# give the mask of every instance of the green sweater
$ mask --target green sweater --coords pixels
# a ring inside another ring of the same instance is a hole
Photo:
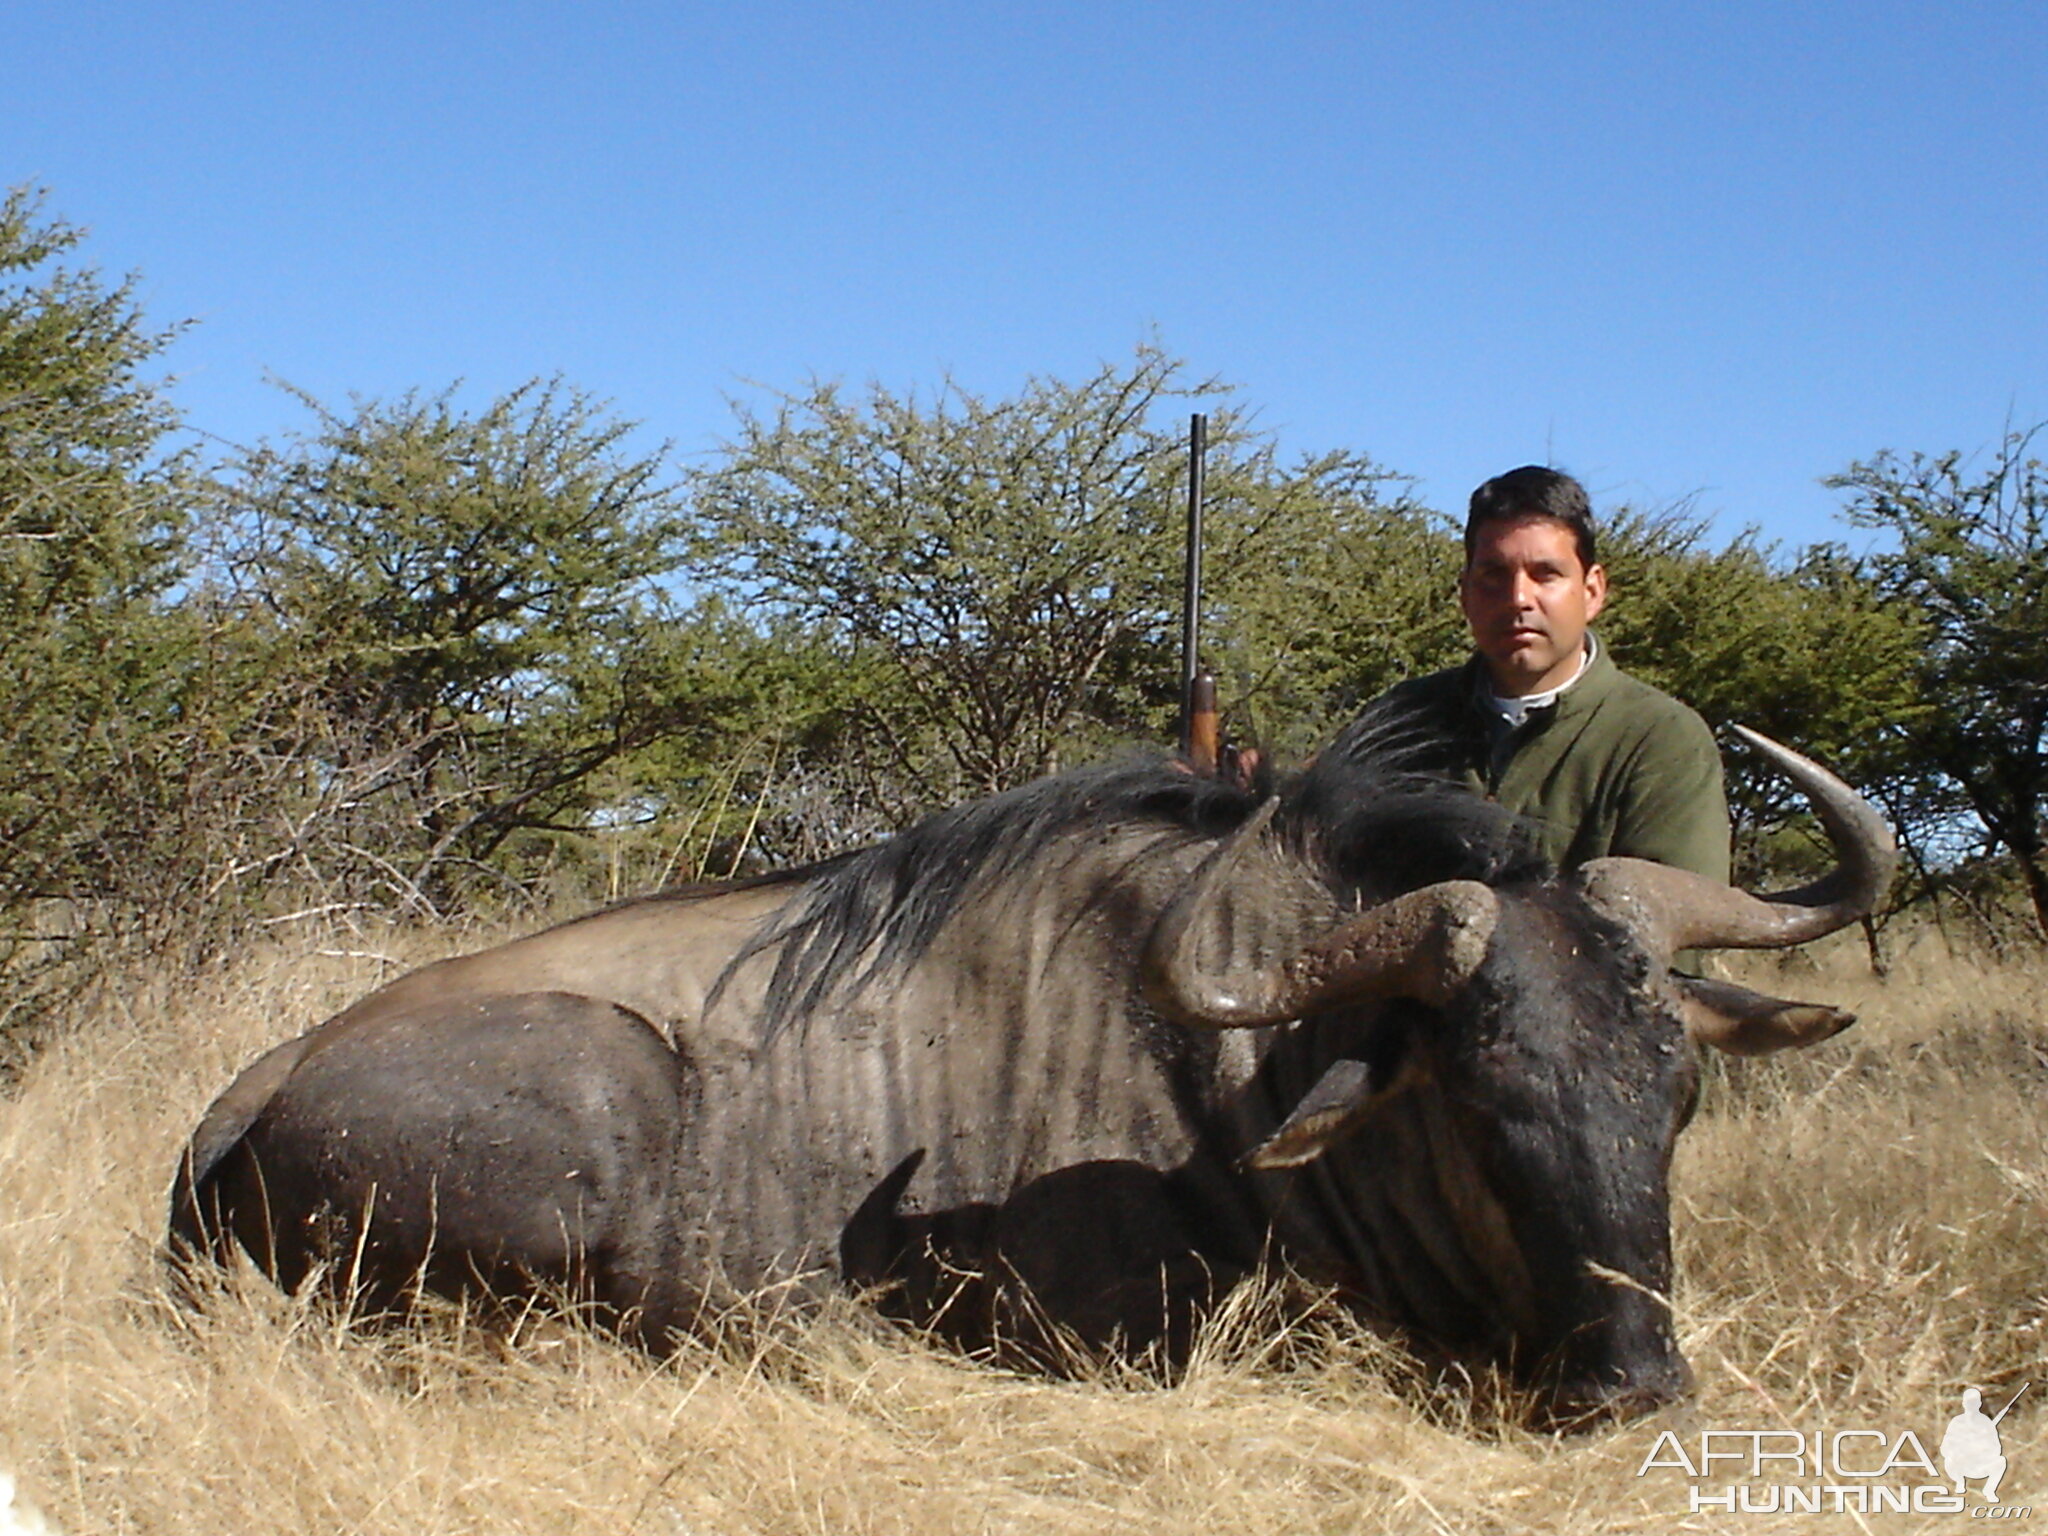
[[[1680,702],[1621,671],[1599,645],[1586,671],[1550,706],[1539,710],[1497,744],[1488,709],[1489,679],[1482,660],[1398,684],[1388,699],[1415,708],[1452,743],[1456,767],[1473,787],[1532,823],[1540,849],[1562,869],[1602,856],[1624,855],[1662,862],[1725,882],[1730,878],[1730,832],[1719,752],[1706,722]]]

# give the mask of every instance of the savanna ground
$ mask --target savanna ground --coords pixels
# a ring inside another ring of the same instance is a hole
[[[2001,1429],[2009,1465],[2000,1503],[2033,1509],[2000,1529],[2048,1528],[2048,961],[1955,955],[1924,934],[1881,981],[1847,939],[1756,974],[1788,992],[1852,1005],[1865,1022],[1816,1051],[1719,1071],[1680,1150],[1674,1207],[1679,1331],[1700,1379],[1697,1401],[1647,1422],[1562,1439],[1531,1432],[1424,1375],[1392,1348],[1331,1318],[1291,1322],[1255,1303],[1216,1327],[1193,1367],[1173,1385],[1113,1372],[1057,1383],[971,1365],[847,1309],[799,1324],[738,1327],[659,1366],[567,1325],[535,1322],[506,1343],[450,1312],[398,1331],[355,1331],[258,1283],[228,1283],[197,1312],[170,1303],[152,1257],[173,1157],[204,1105],[244,1061],[410,964],[492,937],[353,932],[259,948],[201,978],[165,973],[111,977],[0,1109],[0,1464],[68,1532],[537,1532],[784,1533],[1948,1530],[1983,1527],[1967,1514],[1689,1514],[1685,1472],[1643,1465],[1666,1427],[1696,1451],[1701,1429],[1912,1430],[1932,1453],[1965,1385],[1984,1387],[1989,1408],[2034,1383]]]

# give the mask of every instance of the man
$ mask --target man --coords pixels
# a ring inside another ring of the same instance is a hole
[[[1997,1426],[2005,1411],[1994,1418],[1981,1412],[1982,1393],[1973,1386],[1962,1393],[1963,1412],[1951,1419],[1939,1447],[1945,1472],[1953,1479],[1955,1493],[1962,1493],[1966,1479],[1984,1478],[1983,1499],[1996,1502],[1998,1486],[2007,1467]]]
[[[1449,744],[1453,771],[1533,824],[1541,851],[1564,868],[1606,855],[1626,855],[1674,865],[1725,882],[1730,878],[1729,829],[1718,750],[1708,727],[1692,709],[1619,670],[1588,627],[1606,605],[1607,577],[1596,559],[1594,528],[1586,490],[1572,477],[1541,466],[1526,466],[1485,482],[1470,497],[1459,598],[1477,653],[1466,665],[1396,685],[1387,701],[1413,707]]]

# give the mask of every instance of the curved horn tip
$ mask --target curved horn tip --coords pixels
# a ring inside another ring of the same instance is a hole
[[[1196,933],[1225,894],[1236,867],[1260,841],[1280,806],[1279,794],[1269,795],[1249,816],[1208,851],[1190,873],[1186,885],[1159,916],[1139,958],[1141,986],[1149,1002],[1167,1017],[1205,1028],[1262,1027],[1277,1022],[1270,1000],[1270,978],[1232,974],[1211,977],[1195,964],[1191,951]]]
[[[1897,868],[1896,836],[1878,811],[1833,773],[1799,753],[1746,726],[1734,724],[1730,731],[1760,754],[1804,794],[1826,832],[1838,862],[1833,870],[1801,888],[1761,897],[1679,870],[1621,856],[1588,861],[1578,876],[1590,900],[1629,930],[1660,960],[1688,948],[1781,948],[1811,941],[1870,915],[1881,903]]]
[[[1832,815],[1842,817],[1845,831],[1872,845],[1876,854],[1896,855],[1896,837],[1891,827],[1859,793],[1821,763],[1759,731],[1738,722],[1730,722],[1728,729],[1745,745],[1759,753],[1793,780],[1796,786],[1814,800],[1815,809],[1826,822]]]

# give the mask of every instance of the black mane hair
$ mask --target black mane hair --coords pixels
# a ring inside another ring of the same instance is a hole
[[[1281,823],[1305,856],[1355,884],[1356,894],[1376,901],[1443,880],[1470,879],[1505,888],[1539,883],[1555,874],[1520,819],[1443,772],[1444,746],[1422,713],[1383,699],[1353,721],[1295,780],[1284,797]]]
[[[810,867],[811,889],[794,901],[786,915],[736,955],[720,984],[757,953],[777,951],[767,996],[764,1032],[770,1035],[808,1014],[831,992],[851,992],[885,969],[914,964],[957,910],[969,885],[980,878],[1022,877],[1030,861],[1050,842],[1089,827],[1146,825],[1188,840],[1224,835],[1258,808],[1258,796],[1228,783],[1192,773],[1161,755],[1075,769],[933,815],[886,842]]]
[[[807,1017],[831,994],[851,995],[880,973],[917,963],[977,880],[1030,879],[1030,865],[1050,844],[1090,828],[1154,827],[1162,845],[1225,837],[1260,807],[1261,794],[1196,774],[1160,755],[1071,770],[929,817],[887,842],[803,870],[809,884],[780,918],[733,959],[713,996],[749,959],[773,951],[776,959],[765,999],[764,1036]],[[1542,880],[1551,873],[1513,816],[1454,782],[1415,766],[1430,761],[1433,742],[1414,715],[1378,706],[1353,723],[1306,769],[1282,781],[1277,826],[1303,856],[1330,871],[1341,896],[1378,900],[1439,880],[1461,878],[1511,885]]]

